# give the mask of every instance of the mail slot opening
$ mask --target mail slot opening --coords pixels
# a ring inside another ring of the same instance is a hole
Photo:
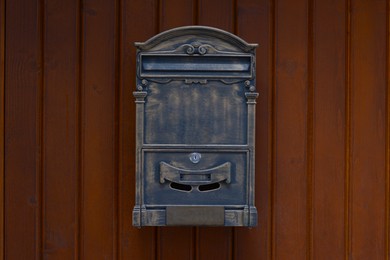
[[[220,183],[213,183],[211,184],[201,185],[198,187],[199,191],[203,192],[207,191],[211,191],[219,189],[221,187]]]
[[[251,56],[246,55],[240,56],[203,56],[155,55],[145,54],[141,56],[142,65],[140,73],[142,77],[198,77],[196,76],[205,77],[219,78],[222,77],[251,77]]]
[[[175,190],[184,191],[188,192],[192,190],[192,187],[189,185],[182,184],[174,182],[171,182],[170,187]]]

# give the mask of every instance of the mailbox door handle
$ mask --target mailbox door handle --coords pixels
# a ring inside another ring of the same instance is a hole
[[[201,185],[220,182],[224,181],[229,184],[231,180],[231,163],[227,162],[223,164],[209,169],[199,170],[191,170],[178,168],[169,164],[165,162],[160,162],[160,183],[164,183],[166,179],[171,182],[179,183],[187,185]]]

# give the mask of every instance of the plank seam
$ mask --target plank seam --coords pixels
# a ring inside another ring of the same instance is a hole
[[[276,31],[278,14],[277,11],[277,6],[278,0],[274,1],[270,0],[271,4],[271,12],[272,20],[271,24],[272,28],[271,45],[272,58],[271,87],[271,134],[272,132],[271,141],[271,163],[270,194],[270,216],[271,220],[270,227],[270,259],[272,260],[276,258],[276,232],[277,230],[275,218],[276,216],[275,212],[276,192],[276,186],[277,178],[276,173],[277,169],[276,158],[276,97],[276,45],[277,35]]]
[[[229,259],[236,259],[236,255],[235,255],[237,251],[236,248],[237,244],[236,243],[237,239],[236,238],[237,234],[235,228],[233,227],[231,227],[231,253],[229,257]]]
[[[75,197],[75,205],[74,203],[75,211],[75,215],[74,246],[75,246],[74,253],[74,257],[76,260],[79,259],[79,197],[79,174],[80,176],[79,161],[80,150],[79,148],[80,140],[80,135],[79,126],[80,128],[79,119],[79,110],[80,100],[79,102],[80,94],[79,96],[80,90],[80,43],[80,3],[75,5],[75,30],[76,38],[75,47],[76,51],[75,68],[75,126],[75,179],[76,184]]]
[[[0,254],[2,259],[5,259],[5,198],[5,81],[5,75],[6,77],[5,70],[5,57],[6,45],[5,47],[6,42],[5,37],[6,39],[6,31],[5,33],[6,25],[6,5],[5,0],[2,0],[1,5],[1,11],[2,9],[1,18],[1,44],[1,55],[2,69],[0,73],[2,77],[0,77],[2,79],[0,92],[1,104],[2,113],[1,111],[1,135],[0,139],[1,145],[1,156],[1,167],[0,171],[1,175],[0,177],[2,181],[1,184],[2,185],[1,190],[1,201],[2,205],[1,218],[1,250]]]
[[[160,227],[156,227],[154,228],[155,248],[155,255],[154,259],[159,260],[161,260],[161,229]]]
[[[345,221],[345,259],[349,259],[350,255],[351,245],[351,238],[352,234],[350,225],[351,217],[351,213],[350,209],[351,205],[351,193],[350,188],[351,178],[350,174],[351,162],[351,63],[351,7],[351,0],[346,0],[346,19],[345,24],[346,28],[346,39],[345,46],[346,50],[345,65],[346,76],[345,89],[345,109],[346,113],[345,124],[345,188],[344,198],[345,202],[345,209],[344,207],[345,217],[344,215]]]
[[[77,255],[78,259],[83,259],[83,248],[84,244],[83,237],[84,237],[83,230],[84,227],[83,222],[83,183],[84,179],[83,168],[84,147],[83,142],[84,138],[83,137],[84,133],[83,128],[83,106],[82,106],[84,94],[83,87],[83,72],[84,74],[83,62],[84,28],[83,0],[80,0],[78,7],[78,71],[78,85],[77,98],[78,102],[77,109],[78,118],[77,119],[78,123],[77,150],[78,148],[77,155],[78,160],[77,165],[78,170],[77,187],[77,251]]]
[[[199,0],[193,0],[193,23],[194,25],[198,25],[199,23]]]
[[[195,256],[194,258],[195,260],[199,260],[200,259],[199,244],[199,227],[195,227],[195,248],[194,253],[195,251]]]
[[[307,102],[307,148],[306,146],[307,152],[306,156],[307,164],[307,223],[307,231],[307,259],[313,259],[313,193],[313,155],[314,151],[313,146],[314,144],[313,139],[314,132],[313,130],[314,98],[314,36],[315,38],[314,31],[313,17],[314,5],[314,0],[308,0],[308,49],[308,79]]]
[[[37,113],[36,117],[37,123],[37,133],[38,137],[37,146],[37,178],[39,178],[36,188],[38,192],[39,209],[36,217],[37,229],[38,231],[36,235],[37,250],[36,255],[37,259],[42,259],[44,254],[45,244],[45,229],[43,224],[45,217],[46,204],[45,199],[45,180],[44,161],[45,157],[44,136],[44,124],[45,126],[44,113],[45,109],[44,104],[44,99],[45,83],[44,79],[45,73],[45,62],[44,58],[45,46],[45,25],[46,21],[44,0],[40,0],[37,15],[39,27],[38,31],[39,37],[39,50],[38,63],[40,68],[37,91]]]
[[[156,4],[155,11],[156,20],[155,21],[155,29],[156,33],[159,33],[161,30],[161,22],[160,22],[162,19],[162,5],[161,1],[164,1],[162,0],[155,0]]]
[[[120,10],[125,10],[123,0],[118,0],[118,23],[117,28],[118,32],[118,67],[117,100],[118,104],[117,119],[117,140],[118,144],[116,149],[118,154],[117,159],[117,186],[117,253],[118,259],[122,259],[122,245],[121,232],[123,224],[122,219],[122,187],[123,159],[123,130],[122,126],[123,114],[123,104],[121,92],[121,88],[123,85],[123,55],[120,54],[123,52],[123,12]]]
[[[113,259],[119,259],[120,251],[120,217],[119,196],[120,198],[119,189],[120,185],[119,181],[120,169],[120,149],[119,151],[120,143],[120,100],[121,66],[121,54],[120,56],[122,38],[121,29],[122,19],[120,9],[121,11],[121,0],[117,0],[115,3],[115,42],[115,58],[116,62],[115,71],[115,81],[114,83],[115,87],[114,114],[114,130],[115,136],[114,153],[114,188],[113,192],[114,208],[113,206],[115,224],[113,228],[115,233],[113,241]]]
[[[233,25],[233,31],[236,36],[238,32],[238,0],[232,0],[232,3],[233,7],[232,5],[233,19],[232,18]]]
[[[390,56],[389,43],[390,45],[389,39],[390,35],[389,28],[389,0],[387,0],[386,3],[386,147],[385,157],[386,163],[386,175],[385,200],[385,259],[389,260],[390,254],[390,222],[389,224],[390,218],[390,97],[389,84],[390,86],[389,77],[389,72]]]
[[[274,77],[275,79],[274,72],[275,65],[274,58],[274,36],[275,32],[274,19],[274,1],[270,0],[268,1],[269,23],[269,43],[268,52],[269,50],[268,58],[270,66],[269,73],[271,74],[269,80],[269,90],[267,98],[270,100],[268,104],[268,141],[268,151],[267,156],[268,172],[267,170],[268,178],[268,190],[269,194],[268,199],[268,208],[267,239],[268,237],[267,246],[267,259],[272,259],[273,237],[273,184],[274,162],[273,158],[274,144],[274,136],[273,132],[274,120]]]

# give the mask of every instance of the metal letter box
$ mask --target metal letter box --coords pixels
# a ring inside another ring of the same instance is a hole
[[[255,49],[258,44],[249,44],[235,35],[215,28],[200,26],[190,26],[177,28],[161,33],[142,43],[136,43],[137,51],[137,73],[135,97],[136,107],[136,204],[133,211],[133,226],[147,226],[194,225],[205,226],[255,226],[257,222],[257,211],[254,203],[255,143],[255,101],[258,95],[255,86]]]

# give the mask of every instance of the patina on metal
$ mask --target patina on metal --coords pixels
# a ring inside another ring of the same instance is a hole
[[[187,225],[206,226],[257,226],[257,211],[254,203],[255,153],[255,107],[257,95],[255,80],[255,49],[258,44],[249,44],[235,35],[215,28],[200,26],[189,26],[174,29],[161,33],[142,43],[136,43],[137,51],[137,73],[135,97],[136,107],[136,204],[133,211],[133,225],[138,227],[145,226]]]

